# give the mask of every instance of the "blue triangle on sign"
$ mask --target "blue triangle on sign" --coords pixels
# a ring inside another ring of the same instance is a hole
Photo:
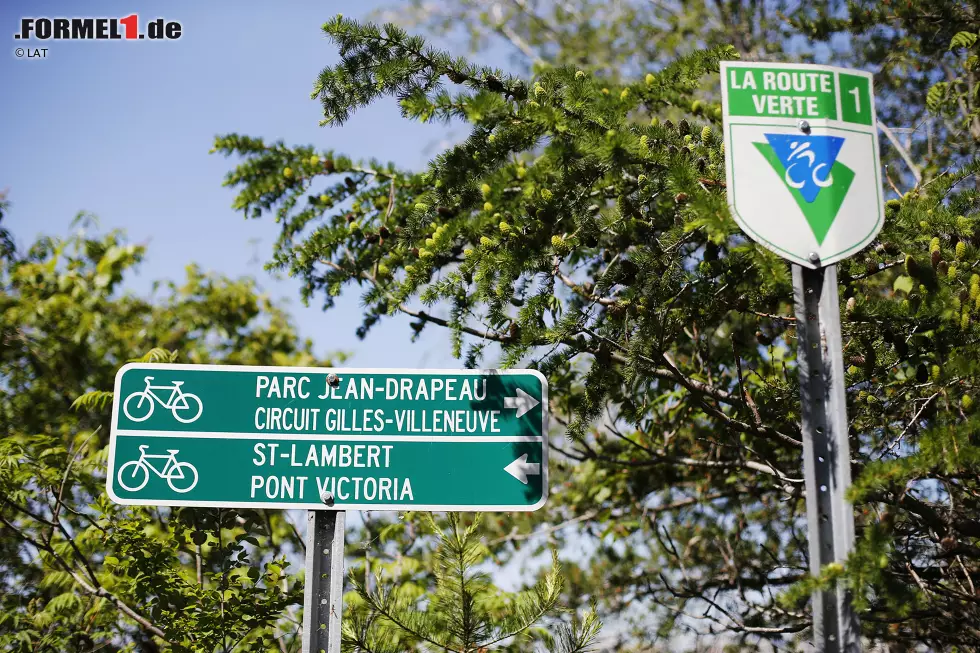
[[[785,180],[788,185],[799,190],[800,194],[807,203],[812,203],[822,188],[830,186],[832,182],[831,171],[845,139],[838,136],[790,134],[764,134],[768,142],[785,171]]]

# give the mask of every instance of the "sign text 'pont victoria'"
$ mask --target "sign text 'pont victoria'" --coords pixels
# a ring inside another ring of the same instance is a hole
[[[333,496],[332,508],[362,510],[535,510],[545,503],[547,491],[547,380],[533,370],[364,370],[231,366],[131,364],[122,368],[116,377],[107,488],[113,500],[125,504],[324,509],[323,496]]]

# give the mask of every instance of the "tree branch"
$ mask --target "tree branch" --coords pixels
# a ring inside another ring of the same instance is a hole
[[[917,185],[920,183],[922,178],[920,170],[913,161],[908,151],[901,144],[890,128],[882,122],[878,120],[877,124],[879,128],[885,135],[892,145],[898,152],[914,176]]]
[[[52,547],[37,540],[16,527],[1,514],[0,520],[19,537],[39,550],[47,553],[70,575],[86,594],[106,599],[122,612],[139,624],[143,629],[170,644],[166,637],[165,632],[125,603],[119,598],[101,586],[92,586],[83,578],[65,561],[56,553]]]

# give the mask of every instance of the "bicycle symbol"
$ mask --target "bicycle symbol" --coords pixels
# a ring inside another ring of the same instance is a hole
[[[806,178],[802,181],[795,181],[791,175],[791,169],[799,163],[793,159],[804,159],[808,160],[813,184],[820,188],[825,188],[833,185],[833,178],[829,171],[822,181],[818,176],[818,171],[822,168],[828,167],[828,163],[824,162],[814,165],[816,156],[814,152],[809,149],[812,146],[807,142],[802,143],[792,142],[789,147],[794,148],[787,160],[793,162],[786,168],[785,175],[785,182],[791,187],[797,189],[803,188],[807,182]]]
[[[181,381],[173,381],[172,385],[160,386],[152,386],[151,381],[155,378],[148,375],[145,379],[146,386],[142,391],[134,392],[127,397],[123,405],[123,410],[126,417],[135,422],[142,422],[149,418],[153,413],[155,402],[159,403],[166,409],[171,410],[174,418],[183,423],[191,423],[200,417],[203,407],[201,400],[196,395],[183,392],[180,387],[185,382]],[[173,390],[165,402],[153,390]],[[139,399],[136,404],[132,405],[133,399]],[[196,403],[196,410],[192,407]]]
[[[159,477],[165,479],[172,490],[179,493],[186,493],[195,487],[198,481],[198,471],[192,464],[185,462],[177,462],[176,455],[180,450],[167,450],[168,455],[146,453],[147,445],[139,445],[140,458],[126,463],[120,468],[117,476],[120,485],[127,491],[135,492],[140,490],[148,483],[150,470]],[[162,459],[167,460],[162,470],[158,470],[149,459]],[[191,481],[184,487],[180,487],[186,483],[180,481]]]

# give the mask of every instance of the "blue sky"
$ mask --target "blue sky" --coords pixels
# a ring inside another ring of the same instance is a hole
[[[331,2],[153,3],[106,1],[80,12],[78,3],[21,0],[0,5],[0,42],[7,42],[0,59],[5,99],[0,108],[0,189],[8,188],[12,208],[6,223],[20,246],[28,245],[38,234],[65,235],[74,215],[82,209],[98,215],[102,229],[124,228],[132,241],[149,243],[148,258],[127,288],[145,294],[154,279],[182,279],[184,267],[192,263],[229,276],[251,275],[272,296],[286,300],[302,335],[312,338],[319,353],[343,349],[354,354],[348,365],[366,367],[458,367],[438,329],[430,329],[418,344],[410,346],[407,319],[390,320],[361,343],[353,333],[360,321],[357,288],[341,300],[337,309],[325,314],[313,304],[303,308],[293,279],[276,280],[261,267],[269,259],[277,230],[272,219],[248,220],[230,208],[235,192],[220,185],[234,161],[209,152],[215,134],[233,132],[345,152],[353,156],[393,161],[400,166],[422,167],[448,135],[446,127],[417,125],[401,118],[393,101],[382,102],[361,112],[342,127],[319,127],[320,105],[308,97],[318,71],[338,60],[334,46],[326,40],[319,27],[337,12],[359,19],[391,2]],[[183,23],[183,35],[178,41],[28,42],[13,40],[22,16],[77,17],[122,17],[139,12],[140,22],[160,16]],[[15,47],[48,47],[46,58],[17,59]]]

